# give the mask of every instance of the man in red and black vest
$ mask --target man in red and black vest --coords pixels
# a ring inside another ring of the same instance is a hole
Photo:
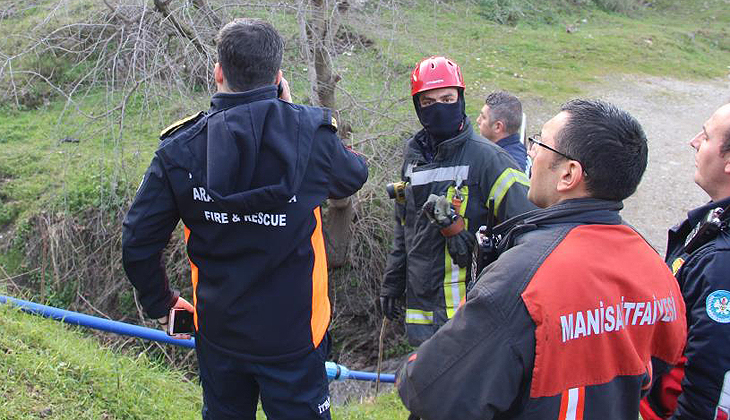
[[[531,137],[529,155],[533,161],[528,198],[540,208],[512,219],[495,228],[500,237],[498,259],[483,270],[465,302],[450,321],[413,353],[397,373],[397,386],[402,401],[413,414],[427,420],[450,419],[592,419],[637,420],[641,396],[649,389],[653,376],[664,371],[680,358],[686,336],[685,308],[678,285],[666,265],[647,242],[619,216],[623,200],[634,193],[647,164],[647,140],[639,123],[628,114],[605,102],[576,100],[563,105],[562,111],[544,125],[540,136]]]

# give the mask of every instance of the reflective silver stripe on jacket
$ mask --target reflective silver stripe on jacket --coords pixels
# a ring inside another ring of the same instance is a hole
[[[406,169],[405,176],[411,178],[411,185],[425,185],[433,182],[450,181],[455,181],[458,179],[464,180],[468,179],[469,169],[469,165],[463,166],[442,167],[414,172],[413,169],[413,165],[408,165]]]

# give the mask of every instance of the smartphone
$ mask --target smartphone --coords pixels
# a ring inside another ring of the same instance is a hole
[[[194,328],[193,313],[181,308],[172,308],[169,313],[168,328],[167,335],[188,334],[194,334]]]
[[[282,97],[283,91],[283,86],[281,82],[277,85],[277,97],[280,98]]]

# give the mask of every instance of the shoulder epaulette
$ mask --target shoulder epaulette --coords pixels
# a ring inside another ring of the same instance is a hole
[[[324,112],[324,121],[325,125],[327,125],[331,127],[334,132],[337,132],[338,128],[337,122],[335,118],[332,114],[331,110],[327,108],[323,108]]]
[[[185,118],[179,120],[170,125],[160,132],[160,139],[164,139],[182,127],[188,124],[196,122],[197,120],[205,114],[203,111],[196,113]]]

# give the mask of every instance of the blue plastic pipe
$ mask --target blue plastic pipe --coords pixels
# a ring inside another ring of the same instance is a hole
[[[191,348],[195,348],[194,338],[188,339],[176,339],[169,336],[163,331],[117,321],[110,320],[22,300],[6,296],[0,294],[0,303],[11,304],[26,312],[76,325],[87,327],[122,335],[137,337],[149,340]],[[326,362],[325,366],[329,380],[341,380],[350,379],[366,381],[376,381],[377,377],[376,373],[349,370],[344,366],[331,362]],[[380,381],[386,383],[395,383],[395,374],[380,374]]]

